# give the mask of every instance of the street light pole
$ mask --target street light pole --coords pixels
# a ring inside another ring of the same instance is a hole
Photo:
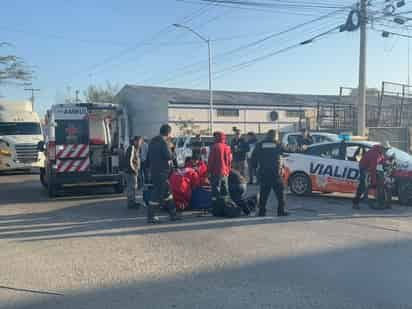
[[[358,97],[358,113],[357,134],[363,137],[366,133],[366,68],[367,46],[367,24],[368,20],[367,11],[367,0],[361,0],[360,7],[360,44],[359,67],[359,74]]]
[[[213,73],[212,68],[212,51],[211,40],[208,38],[206,38],[191,28],[187,26],[179,24],[174,24],[172,25],[178,28],[184,28],[189,31],[191,32],[204,42],[207,43],[208,48],[208,52],[209,74],[209,130],[211,134],[213,133],[214,129],[214,110],[213,97],[212,76]]]
[[[213,134],[214,128],[214,113],[213,98],[212,79],[212,73],[213,75],[212,68],[212,58],[211,43],[210,39],[207,40],[208,45],[208,49],[209,69],[209,104],[210,112],[209,110],[210,116],[210,133]]]

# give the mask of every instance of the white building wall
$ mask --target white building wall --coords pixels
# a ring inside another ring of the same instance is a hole
[[[231,107],[223,106],[225,107],[215,106],[214,115],[214,131],[222,131],[228,134],[233,133],[233,127],[237,127],[243,132],[247,132],[252,131],[258,133],[262,133],[266,132],[270,129],[276,129],[282,131],[295,131],[299,129],[299,117],[288,117],[286,111],[278,110],[280,120],[276,123],[271,122],[269,114],[275,109],[272,107],[233,107],[239,110],[239,116],[224,116],[218,115],[217,110],[221,108],[224,109],[232,109]],[[191,123],[197,132],[202,131],[207,131],[209,127],[209,109],[206,107],[182,106],[169,106],[169,122],[172,126],[173,130],[177,135],[181,134],[180,129],[182,126],[182,122]],[[314,114],[309,109],[305,114]],[[304,119],[301,124],[305,125]]]
[[[130,137],[137,136],[137,135],[151,138],[159,134],[159,129],[162,124],[168,123],[168,101],[164,98],[146,96],[142,95],[138,95],[134,92],[129,93],[125,88],[117,98],[117,101],[126,109],[129,122],[128,124]]]
[[[125,86],[116,97],[116,101],[126,108],[129,121],[129,132],[130,136],[137,135],[142,135],[150,138],[158,134],[160,126],[165,123],[169,123],[172,127],[173,131],[173,135],[181,135],[180,131],[184,122],[193,124],[195,131],[203,133],[208,132],[209,124],[209,108],[207,103],[207,96],[194,99],[189,94],[185,102],[192,100],[193,104],[187,103],[179,103],[180,92],[173,89],[165,89]],[[220,103],[216,99],[214,114],[214,130],[222,131],[228,134],[233,133],[233,127],[237,127],[243,132],[252,131],[258,133],[263,133],[270,129],[277,129],[283,131],[296,131],[299,127],[299,117],[289,118],[286,114],[286,110],[299,110],[299,107],[281,107],[262,105],[263,106],[249,105],[232,105]],[[239,110],[239,114],[230,116],[218,114],[218,109],[235,109]],[[278,111],[280,118],[278,122],[274,123],[269,120],[269,113],[274,110]],[[198,100],[206,103],[197,105]],[[304,125],[304,121],[300,124]]]

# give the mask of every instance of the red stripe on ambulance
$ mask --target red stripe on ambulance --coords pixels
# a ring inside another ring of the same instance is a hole
[[[59,145],[58,148],[62,147],[58,152],[56,155],[57,160],[58,159],[75,158],[85,157],[84,156],[88,155],[89,151],[89,145],[85,144],[80,144],[76,145]]]

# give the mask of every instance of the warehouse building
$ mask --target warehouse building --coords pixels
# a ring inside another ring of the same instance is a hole
[[[219,130],[230,134],[235,126],[244,132],[251,131],[262,133],[272,128],[282,131],[293,131],[303,127],[314,127],[316,120],[316,107],[318,103],[338,100],[339,96],[307,95],[226,91],[214,91],[214,107],[213,111],[214,119],[214,130]],[[117,102],[127,107],[132,135],[153,136],[158,133],[159,126],[164,123],[168,123],[172,125],[175,135],[183,134],[192,131],[200,133],[208,132],[210,120],[209,92],[205,90],[197,90],[157,87],[126,85],[121,90],[116,97]],[[271,115],[274,110],[278,115],[278,121],[272,122]]]

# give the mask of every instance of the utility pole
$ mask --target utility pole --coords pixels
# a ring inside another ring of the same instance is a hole
[[[213,75],[212,68],[212,57],[211,44],[211,40],[209,39],[207,40],[208,48],[209,70],[209,103],[210,123],[210,133],[213,134],[214,128],[214,114],[213,97],[212,78],[212,73]]]
[[[31,97],[32,107],[34,110],[35,95],[33,94],[37,91],[40,91],[40,89],[30,88],[26,88],[23,90],[28,91],[32,92],[31,93]]]
[[[408,91],[408,95],[409,97],[410,83],[410,38],[408,37],[408,58],[407,56],[408,62],[408,72],[407,77]],[[409,37],[409,29],[408,31],[408,35]]]
[[[360,0],[360,44],[359,67],[359,74],[358,97],[358,113],[357,134],[363,137],[366,133],[366,89],[366,75],[367,41],[367,24],[368,20],[367,5],[367,0]]]

